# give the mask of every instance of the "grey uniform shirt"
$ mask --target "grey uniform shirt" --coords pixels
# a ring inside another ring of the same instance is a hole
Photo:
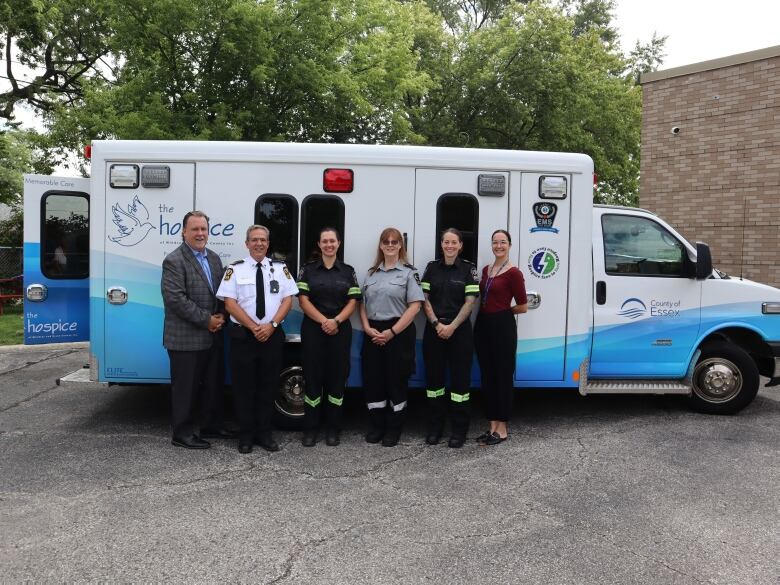
[[[410,265],[397,263],[395,267],[387,269],[381,263],[376,271],[368,273],[362,288],[366,313],[369,320],[384,321],[399,318],[407,308],[409,303],[417,301],[424,301],[425,297],[420,285],[420,279],[417,269]]]
[[[224,275],[216,295],[218,299],[223,300],[230,298],[234,299],[253,321],[261,324],[270,323],[285,297],[292,296],[298,293],[298,289],[284,262],[272,261],[266,256],[260,264],[250,256],[239,263],[230,265]],[[256,273],[258,269],[263,270],[263,278],[265,301],[265,315],[263,319],[257,319],[256,314]],[[279,284],[279,293],[270,293],[270,280],[277,280]],[[231,316],[231,322],[238,322]]]

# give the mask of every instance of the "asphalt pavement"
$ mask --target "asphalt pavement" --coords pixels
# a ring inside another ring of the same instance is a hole
[[[475,403],[469,442],[461,450],[424,445],[424,399],[418,395],[410,404],[410,420],[398,448],[364,443],[365,416],[359,391],[348,393],[345,429],[340,447],[301,447],[299,433],[278,431],[281,452],[239,455],[234,441],[215,441],[208,451],[187,451],[170,445],[168,387],[59,387],[54,380],[86,363],[87,351],[81,346],[0,348],[0,581],[5,582],[197,582],[401,584],[407,583],[532,584],[780,584],[780,389],[761,389],[756,401],[736,416],[710,416],[694,413],[680,397],[580,396],[573,390],[518,391],[509,440],[495,447],[479,447],[472,440],[485,426]]]

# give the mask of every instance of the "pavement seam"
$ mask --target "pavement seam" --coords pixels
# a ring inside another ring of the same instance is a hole
[[[0,408],[0,415],[12,409],[22,405],[35,399],[49,392],[58,388],[55,384],[54,386],[50,387],[32,395],[25,398],[4,408]]]

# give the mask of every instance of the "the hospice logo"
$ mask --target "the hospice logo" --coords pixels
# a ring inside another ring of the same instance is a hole
[[[618,313],[619,316],[626,317],[630,319],[636,319],[644,316],[647,312],[647,308],[644,302],[638,298],[629,298],[624,301]]]
[[[554,222],[557,211],[557,205],[550,202],[538,202],[532,206],[536,227],[530,229],[530,233],[541,232],[559,233],[558,229],[553,227]]]
[[[545,279],[552,277],[558,270],[560,266],[560,260],[558,255],[552,248],[542,247],[533,251],[528,258],[528,268],[530,273],[538,278]]]
[[[108,235],[108,239],[122,246],[128,247],[135,246],[145,239],[151,230],[156,229],[155,226],[148,221],[150,216],[149,212],[136,194],[131,203],[127,207],[127,211],[123,210],[118,203],[114,204],[111,209],[114,219],[112,220],[117,229],[118,235]]]

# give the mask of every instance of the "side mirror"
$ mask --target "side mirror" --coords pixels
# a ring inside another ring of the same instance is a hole
[[[696,244],[697,255],[696,268],[696,280],[704,280],[709,278],[712,274],[713,269],[711,252],[709,247],[706,243],[698,242]]]

